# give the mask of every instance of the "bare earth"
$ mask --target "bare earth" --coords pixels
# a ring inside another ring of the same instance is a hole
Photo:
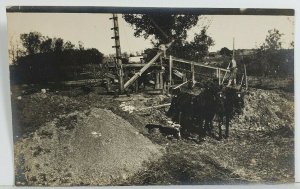
[[[266,183],[288,183],[294,181],[294,101],[293,93],[284,92],[276,90],[251,89],[245,98],[245,107],[243,113],[232,120],[229,139],[220,141],[208,136],[205,141],[200,143],[190,139],[178,140],[170,136],[165,136],[158,132],[150,133],[144,126],[151,123],[155,124],[166,125],[167,121],[165,114],[166,108],[135,111],[152,105],[170,102],[170,98],[162,95],[153,96],[142,94],[136,94],[129,97],[120,97],[115,99],[110,96],[97,94],[100,89],[86,95],[79,90],[50,90],[45,94],[36,91],[31,94],[23,95],[19,92],[24,89],[16,86],[12,91],[12,101],[15,147],[15,168],[17,185],[117,185],[168,184],[213,184]],[[17,96],[23,96],[19,100]]]

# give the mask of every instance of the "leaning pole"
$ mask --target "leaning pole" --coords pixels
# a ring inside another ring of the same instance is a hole
[[[118,18],[117,14],[113,14],[113,17],[111,18],[109,18],[113,20],[113,25],[114,27],[110,29],[114,30],[114,37],[111,38],[114,39],[115,39],[115,46],[112,47],[116,49],[116,56],[117,70],[119,78],[119,90],[121,94],[124,93],[124,82],[123,78],[124,74],[123,71],[121,51],[120,42],[119,29],[118,22]]]

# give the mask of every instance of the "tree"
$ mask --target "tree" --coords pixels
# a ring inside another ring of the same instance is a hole
[[[294,46],[294,41],[291,41],[290,44],[290,48],[292,48],[293,50]]]
[[[69,41],[68,41],[64,44],[63,49],[65,50],[69,50],[74,49],[75,45],[73,44]]]
[[[78,41],[78,44],[79,50],[84,50],[84,43],[82,41]]]
[[[223,47],[222,49],[221,47],[220,54],[223,56],[231,57],[232,55],[232,51],[227,48],[228,47]]]
[[[84,50],[83,43],[79,43],[79,49],[75,49],[73,44],[68,40],[65,44],[63,38],[50,38],[47,36],[43,36],[37,32],[29,32],[31,33],[21,35],[22,43],[27,54],[21,54],[18,46],[11,45],[10,54],[11,59],[14,60],[14,73],[11,79],[17,82],[34,83],[46,83],[50,81],[59,81],[73,79],[86,69],[94,68],[91,70],[100,69],[103,58],[103,54],[94,48]]]
[[[59,38],[55,38],[54,41],[54,50],[55,52],[59,52],[63,51],[64,43],[63,39]]]
[[[278,31],[280,30],[276,29],[272,29],[274,30],[268,30],[268,35],[266,36],[265,43],[262,44],[261,48],[265,49],[266,50],[270,50],[272,51],[282,49],[282,45],[281,38],[283,34]]]
[[[32,55],[38,53],[40,48],[40,46],[42,39],[42,35],[38,32],[31,32],[27,34],[21,34],[20,37],[22,44],[26,50],[26,52],[28,55]]]
[[[12,64],[16,64],[15,63],[18,57],[17,56],[17,49],[14,43],[13,38],[14,37],[10,37],[9,43],[9,47],[10,47],[8,51],[9,53],[9,59],[10,59]]]
[[[199,15],[192,15],[188,14],[184,15],[176,15],[168,13],[163,13],[159,13],[147,14],[124,14],[123,17],[127,23],[131,24],[135,29],[134,36],[139,37],[143,36],[146,40],[149,36],[153,36],[157,41],[156,43],[152,40],[154,44],[161,43],[165,43],[169,42],[171,38],[179,40],[185,40],[187,36],[187,31],[191,28],[197,24]]]
[[[258,71],[262,73],[262,75],[267,76],[271,74],[274,75],[278,75],[282,66],[282,64],[284,61],[285,57],[281,55],[279,51],[282,49],[282,45],[281,38],[283,34],[278,31],[280,30],[274,29],[270,30],[268,30],[268,34],[265,39],[265,41],[260,47],[257,52],[257,56],[258,60],[256,64],[260,64],[257,66],[259,69]]]
[[[43,53],[51,52],[53,50],[52,48],[52,44],[53,40],[50,38],[47,37],[41,42],[40,47],[40,52]]]
[[[157,54],[157,49],[153,48],[148,48],[144,50],[144,54],[143,57],[144,55],[144,59],[147,63],[148,62]]]
[[[171,39],[175,39],[175,40],[169,51],[171,54],[175,54],[177,57],[198,61],[208,54],[209,47],[214,45],[213,39],[207,35],[207,27],[203,28],[199,34],[195,34],[193,41],[189,42],[186,41],[187,35],[187,31],[198,23],[199,15],[183,14],[176,15],[168,13],[157,13],[153,14],[127,14],[123,15],[124,20],[132,25],[135,29],[134,36],[138,37],[142,36],[147,39],[151,36],[155,39],[152,42],[154,46],[158,46],[158,44],[170,42]],[[147,58],[148,59],[153,57]]]
[[[203,28],[199,34],[195,34],[194,39],[190,42],[185,42],[187,41],[181,42],[176,41],[172,47],[170,48],[171,54],[175,54],[177,57],[195,61],[201,61],[204,57],[208,55],[209,51],[209,47],[213,46],[214,45],[214,41],[211,37],[207,35],[206,30],[207,32],[207,28]]]
[[[104,57],[103,53],[99,52],[98,49],[94,48],[89,48],[91,49],[86,49],[85,52],[86,60],[87,64],[89,63],[93,64],[97,64],[102,63]]]

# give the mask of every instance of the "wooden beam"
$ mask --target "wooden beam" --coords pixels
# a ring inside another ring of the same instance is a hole
[[[191,64],[192,80],[193,84],[195,80],[195,69],[194,64]]]
[[[173,59],[173,61],[175,61],[187,64],[195,64],[193,65],[207,68],[213,69],[217,70],[215,69],[220,69],[222,71],[229,72],[230,70],[222,68],[220,68],[212,66],[205,65],[201,63],[197,62],[191,61],[186,60],[174,57],[172,57]]]
[[[160,83],[159,78],[159,73],[160,75],[159,71],[155,71],[155,89],[160,89],[160,86],[159,81]]]
[[[169,82],[168,91],[171,87],[172,83],[172,75],[173,69],[172,71],[173,67],[173,62],[171,54],[169,57]]]
[[[240,83],[241,87],[244,79],[245,74],[244,75],[243,73],[242,78]]]
[[[219,68],[218,70],[218,82],[220,86],[221,84],[221,72]]]
[[[123,68],[139,68],[145,66],[145,64],[123,64]],[[154,64],[152,65],[150,66],[152,67],[158,67],[161,65]]]
[[[139,111],[146,110],[154,108],[159,108],[166,107],[171,105],[171,103],[166,103],[168,104],[165,104],[154,106],[143,108],[137,110]]]
[[[163,59],[162,58],[164,57],[160,56],[160,68],[159,77],[160,87],[162,90],[164,94],[164,89],[163,84],[164,80],[163,82]]]
[[[176,89],[182,86],[187,83],[189,82],[187,81],[186,81],[182,83],[173,88],[174,89]]]
[[[124,91],[124,74],[123,70],[122,61],[120,57],[123,55],[121,55],[120,40],[119,33],[118,18],[117,14],[113,14],[113,21],[114,29],[113,27],[114,33],[115,44],[114,48],[116,48],[117,65],[118,65],[117,69],[119,77],[119,84],[120,84],[119,88],[121,95]]]
[[[114,75],[108,72],[104,74],[104,76],[112,79],[117,79],[117,76]]]
[[[158,52],[156,56],[151,59],[153,60],[151,60],[140,69],[140,71],[139,71],[131,78],[124,84],[124,89],[125,89],[134,82],[137,78],[141,76],[141,74],[147,70],[150,66],[154,64],[157,59],[164,53],[160,51],[161,52]]]
[[[154,64],[157,59],[164,53],[163,51],[159,51],[156,55],[156,56],[152,58],[149,62],[142,67],[139,72],[135,73],[135,75],[127,81],[124,85],[124,89],[125,89],[134,82],[137,78],[141,76],[143,72],[145,72],[150,66]],[[166,48],[169,48],[171,46],[174,41],[173,39],[170,43],[166,44]]]
[[[247,75],[246,66],[244,63],[244,70],[245,80],[246,90],[248,90],[248,80]]]

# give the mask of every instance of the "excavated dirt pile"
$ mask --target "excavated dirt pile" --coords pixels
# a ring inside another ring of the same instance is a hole
[[[288,135],[292,135],[294,131],[294,107],[293,94],[285,93],[278,91],[255,89],[249,89],[249,94],[245,95],[245,100],[244,98],[245,105],[242,114],[232,121],[232,128],[237,130],[258,131],[266,132],[279,130],[284,132]]]
[[[277,90],[266,90],[250,88],[244,98],[245,106],[241,114],[234,117],[230,124],[230,137],[219,141],[214,137],[206,137],[204,142],[195,141],[185,137],[179,141],[174,137],[165,135],[161,132],[150,132],[145,126],[149,124],[167,126],[169,119],[165,114],[169,107],[153,108],[153,106],[170,103],[171,98],[163,95],[134,94],[130,96],[121,96],[117,98],[107,95],[101,95],[94,93],[74,95],[74,90],[69,91],[41,92],[26,95],[14,92],[12,94],[12,104],[14,128],[14,138],[16,185],[49,185],[53,186],[84,185],[110,185],[177,184],[218,184],[257,183],[287,183],[294,182],[294,94],[290,92]],[[215,122],[214,133],[218,136],[218,128]],[[193,93],[199,93],[196,89]]]
[[[92,108],[91,110],[60,115],[60,117],[46,124],[33,133],[32,137],[21,139],[15,145],[15,155],[19,158],[25,159],[23,167],[26,179],[29,185],[50,185],[54,186],[63,185],[87,185],[107,185],[116,180],[125,180],[138,171],[144,168],[144,163],[156,160],[162,156],[163,152],[162,148],[154,144],[137,131],[131,124],[122,118],[116,115],[109,110],[97,108]]]

